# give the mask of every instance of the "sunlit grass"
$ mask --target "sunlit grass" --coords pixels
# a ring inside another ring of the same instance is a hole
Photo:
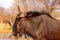
[[[0,33],[11,33],[12,31],[12,29],[10,25],[6,23],[0,23]]]

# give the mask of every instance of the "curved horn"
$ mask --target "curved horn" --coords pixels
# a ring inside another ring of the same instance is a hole
[[[21,11],[19,6],[18,4],[18,9],[19,13],[18,16],[21,16]]]
[[[18,6],[19,16],[22,17],[26,17],[27,16],[26,11],[26,9],[23,9]]]
[[[20,17],[26,17],[27,15],[26,10],[27,12],[27,7],[26,0],[21,0],[23,1],[19,1],[20,6],[19,4],[21,15]]]

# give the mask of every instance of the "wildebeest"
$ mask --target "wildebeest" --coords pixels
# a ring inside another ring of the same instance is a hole
[[[17,25],[17,31],[21,37],[23,34],[24,34],[29,36],[33,38],[35,40],[60,40],[60,20],[58,20],[54,19],[51,15],[50,17],[50,14],[46,12],[41,12],[31,11],[26,13],[28,14],[27,17],[21,18]],[[26,18],[25,20],[23,19]]]

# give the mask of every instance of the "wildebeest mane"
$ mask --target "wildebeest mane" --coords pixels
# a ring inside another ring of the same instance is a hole
[[[53,19],[54,19],[49,13],[45,12],[41,12],[33,11],[29,11],[28,13],[27,11],[27,15],[28,19],[30,17],[35,17],[43,15],[46,15]]]

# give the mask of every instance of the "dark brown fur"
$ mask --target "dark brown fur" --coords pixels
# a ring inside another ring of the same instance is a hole
[[[42,12],[30,12],[27,17],[24,17],[28,19],[24,20],[24,18],[21,18],[20,22],[18,22],[17,27],[17,31],[18,31],[20,35],[26,34],[31,37],[35,40],[60,40],[60,21],[55,19],[48,14],[50,13]]]

